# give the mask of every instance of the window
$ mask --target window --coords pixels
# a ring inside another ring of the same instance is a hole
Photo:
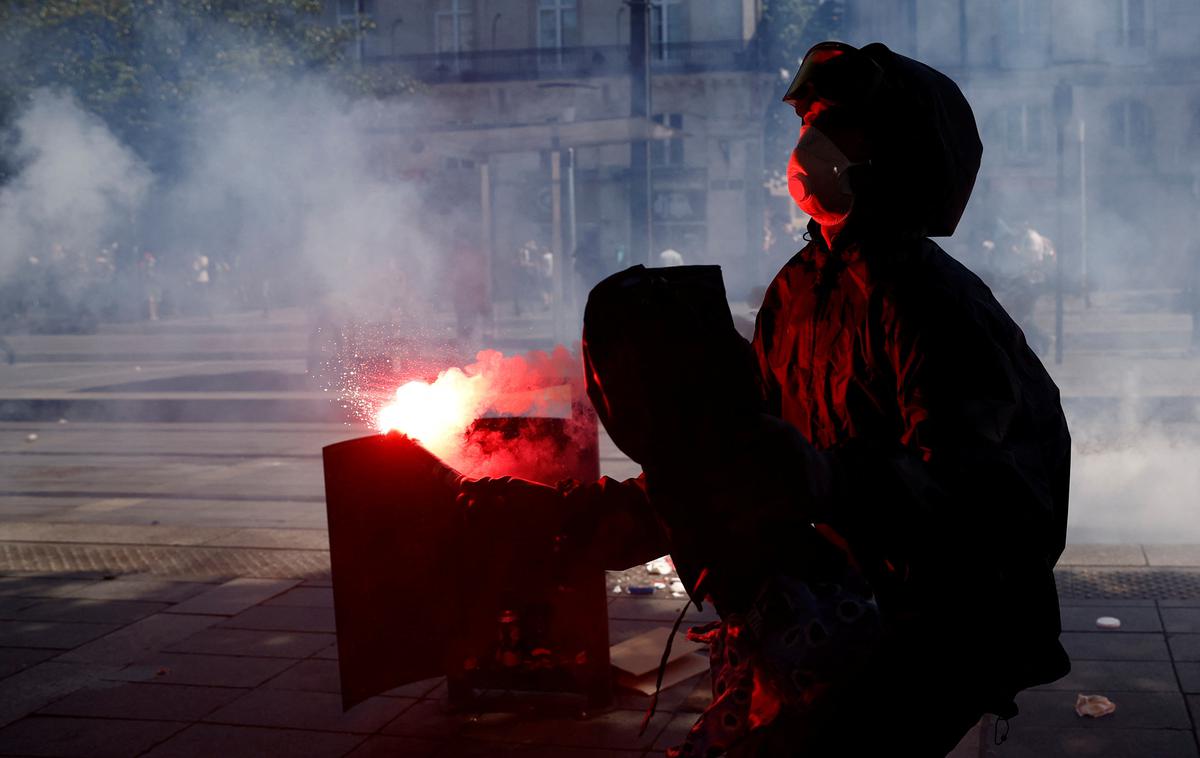
[[[651,7],[651,43],[655,59],[666,60],[671,58],[671,46],[686,40],[685,7],[684,0],[653,0]]]
[[[362,32],[362,23],[370,18],[370,11],[368,7],[369,0],[336,0],[336,24],[351,27],[355,32],[354,37],[351,43],[355,59],[361,63],[364,52],[364,40]]]
[[[651,140],[650,145],[650,158],[652,166],[683,166],[683,139],[679,137],[663,140]],[[653,120],[658,123],[682,131],[683,123],[683,115],[679,113],[662,113],[653,116]]]
[[[1117,102],[1110,106],[1107,114],[1109,142],[1111,146],[1122,149],[1138,157],[1148,157],[1152,149],[1153,137],[1153,130],[1150,110],[1144,103],[1131,99]]]
[[[1013,105],[1004,112],[1004,135],[1007,152],[1010,158],[1016,159],[1039,156],[1043,150],[1043,119],[1044,107],[1034,104]]]
[[[1116,14],[1115,23],[1116,35],[1115,42],[1118,47],[1133,48],[1140,48],[1145,46],[1147,37],[1146,10],[1146,0],[1116,0],[1115,7]]]
[[[473,0],[439,0],[435,16],[435,49],[438,54],[466,52],[474,50],[474,15],[472,6]]]
[[[559,49],[578,45],[579,38],[576,0],[538,0],[537,37],[539,49]]]

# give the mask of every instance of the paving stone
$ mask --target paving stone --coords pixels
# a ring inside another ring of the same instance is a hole
[[[336,631],[333,609],[317,607],[257,606],[248,609],[225,621],[221,622],[219,626],[233,628],[265,630],[320,632],[332,633]]]
[[[209,628],[182,640],[175,641],[162,649],[170,652],[291,658],[305,658],[333,643],[333,635],[315,633]]]
[[[1060,598],[1060,605],[1125,608],[1125,607],[1145,607],[1152,608],[1156,607],[1156,601],[1151,599],[1131,597],[1113,598],[1084,598],[1074,597]]]
[[[614,645],[641,634],[661,628],[669,629],[671,624],[660,621],[619,619],[610,619],[608,623],[609,631],[609,644]]]
[[[1200,566],[1200,545],[1184,545],[1148,544],[1143,546],[1150,566],[1194,567]]]
[[[170,610],[175,613],[224,615],[232,616],[286,591],[298,584],[300,580],[287,580],[244,578],[237,578],[199,594],[179,604]]]
[[[1014,718],[1007,739],[1001,746],[989,746],[992,755],[998,758],[1195,758],[1198,754],[1192,731],[1163,729],[1094,729],[1086,728],[1062,729],[1019,727]]]
[[[241,690],[223,687],[204,687],[168,684],[103,682],[93,686],[81,689],[44,707],[39,714],[119,719],[132,717],[142,719],[193,722],[240,696]]]
[[[1076,693],[1038,690],[1019,693],[1016,700],[1021,713],[1012,722],[1013,729],[1019,730],[1029,727],[1050,727],[1062,729],[1083,728],[1153,728],[1190,729],[1191,725],[1183,695],[1177,692],[1087,692],[1087,694],[1104,694],[1118,706],[1114,713],[1101,718],[1079,717],[1074,710]]]
[[[281,548],[323,550],[329,550],[328,532],[324,530],[298,529],[274,529],[246,528],[221,536],[204,544],[213,546],[259,548]]]
[[[419,681],[397,687],[380,694],[387,696],[421,698],[428,698],[445,697],[446,687],[446,681],[444,677],[438,677]]]
[[[1116,691],[1147,691],[1176,692],[1178,688],[1173,669],[1169,662],[1151,661],[1078,661],[1072,663],[1072,671],[1065,677],[1054,682],[1035,688],[1042,690],[1062,690],[1103,694]]]
[[[86,663],[66,663],[50,660],[29,667],[3,680],[0,684],[0,727],[21,718],[57,699],[80,688],[97,682],[102,675],[113,670],[110,666]]]
[[[430,758],[451,755],[447,750],[446,741],[383,735],[376,735],[368,738],[350,753],[346,758],[395,758],[399,756],[406,758]]]
[[[1147,566],[1147,559],[1140,545],[1106,544],[1069,544],[1065,548],[1057,564],[1058,567],[1075,566]]]
[[[0,679],[11,675],[47,659],[57,654],[52,650],[28,648],[12,648],[0,648]]]
[[[124,666],[161,650],[215,623],[218,619],[210,616],[184,615],[160,613],[132,624],[101,638],[63,654],[58,660],[99,662]]]
[[[53,592],[54,597],[72,597],[99,600],[136,600],[149,602],[178,603],[212,588],[212,584],[137,577],[118,577],[112,580],[91,582],[87,584],[71,583]]]
[[[169,607],[167,603],[157,603],[138,601],[81,599],[74,598],[41,599],[7,617],[22,620],[84,622],[124,625],[139,620]]]
[[[201,655],[159,652],[104,677],[109,680],[128,681],[151,681],[160,683],[243,688],[257,687],[294,664],[292,660],[281,658],[261,658],[242,656]]]
[[[658,709],[667,712],[674,712],[680,709],[686,700],[698,686],[708,687],[711,694],[710,675],[706,672],[680,682],[660,692],[658,703]],[[614,707],[623,709],[644,710],[650,705],[650,697],[636,691],[622,688],[614,687]]]
[[[608,607],[609,619],[621,619],[674,622],[686,600],[682,599],[617,597]],[[683,623],[693,625],[709,622],[717,618],[715,610],[707,603],[703,612],[697,612],[693,606],[689,611]]]
[[[1176,662],[1175,667],[1183,692],[1190,694],[1200,694],[1200,663],[1194,662]]]
[[[15,596],[0,596],[0,618],[12,618],[21,610],[42,601],[36,598],[31,598]]]
[[[331,587],[320,587],[298,586],[264,602],[264,606],[283,606],[306,607],[333,608],[333,592]]]
[[[1064,605],[1060,609],[1063,630],[1067,632],[1079,632],[1100,631],[1096,625],[1096,619],[1103,616],[1117,617],[1122,622],[1119,629],[1106,631],[1123,633],[1132,632],[1162,632],[1162,625],[1157,608],[1151,607],[1107,606],[1092,606]]]
[[[1167,637],[1174,660],[1190,662],[1200,661],[1200,634],[1171,634]]]
[[[364,739],[361,735],[209,724],[195,724],[178,733],[146,754],[145,758],[262,758],[266,756],[317,758],[340,758]]]
[[[1168,633],[1200,633],[1200,608],[1180,607],[1161,607],[1160,611],[1165,629]]]
[[[311,658],[297,663],[266,683],[265,687],[272,689],[322,692],[336,694],[340,694],[340,678],[337,661]],[[431,684],[427,689],[433,689]],[[413,695],[414,698],[422,695]]]
[[[11,647],[24,647],[69,650],[119,629],[119,625],[109,624],[75,623],[25,620],[0,621],[0,646]]]
[[[374,733],[417,701],[407,699],[373,697],[343,713],[340,696],[329,693],[260,689],[249,692],[203,719],[208,722],[256,726],[358,733]]]
[[[336,643],[320,649],[311,657],[331,660],[338,660],[338,652]]]
[[[448,710],[444,701],[421,700],[382,729],[385,734],[418,737],[456,737],[475,740],[530,743],[550,746],[599,748],[625,750],[645,750],[669,720],[669,714],[659,712],[644,735],[640,739],[637,734],[644,712],[640,710],[612,710],[583,719],[568,715],[548,717],[544,711],[516,712],[453,713]]]
[[[125,758],[138,755],[182,729],[187,724],[159,721],[72,718],[34,716],[23,719],[0,730],[0,752],[7,755],[50,756],[57,758]]]
[[[1060,639],[1072,661],[1095,660],[1115,661],[1120,660],[1170,660],[1166,642],[1162,634],[1132,633],[1119,633],[1102,631],[1068,632],[1062,634]]]
[[[59,593],[79,590],[93,584],[94,580],[82,581],[78,579],[58,578],[41,575],[27,575],[25,576],[0,576],[0,596],[43,597],[57,596]]]

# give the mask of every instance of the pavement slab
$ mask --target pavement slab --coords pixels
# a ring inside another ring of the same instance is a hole
[[[1166,661],[1072,661],[1072,671],[1065,677],[1035,689],[1042,690],[1069,691],[1096,694],[1117,691],[1143,691],[1174,692],[1179,690],[1172,664]]]
[[[240,696],[243,691],[225,687],[207,687],[184,685],[144,683],[120,683],[103,681],[77,691],[42,708],[38,714],[114,719],[133,718],[141,719],[192,722],[198,720]]]
[[[145,754],[145,758],[260,758],[266,756],[303,756],[307,758],[341,758],[363,740],[362,735],[211,724],[196,724],[186,728]]]
[[[262,606],[256,606],[220,623],[221,627],[264,630],[282,630],[332,633],[336,630],[333,609],[320,607]]]
[[[1151,729],[1095,729],[1085,728],[1067,729],[1018,727],[1014,718],[1007,740],[1001,746],[989,747],[994,758],[1194,758],[1198,756],[1194,733],[1189,730]]]
[[[1060,640],[1072,660],[1076,662],[1088,660],[1115,661],[1166,661],[1171,659],[1167,646],[1161,634],[1139,633],[1132,632],[1122,633],[1106,631],[1092,631],[1088,632],[1066,632],[1061,635]]]
[[[4,618],[17,620],[79,622],[123,625],[139,620],[168,608],[168,604],[139,601],[107,600],[99,600],[72,598],[40,600],[17,611],[1,614]]]
[[[334,605],[332,587],[298,586],[264,602],[263,606],[311,607],[332,609]]]
[[[1108,631],[1119,633],[1131,633],[1162,632],[1162,624],[1157,608],[1152,606],[1140,607],[1133,606],[1095,605],[1084,606],[1074,605],[1064,605],[1059,608],[1063,632],[1082,632],[1099,631],[1095,621],[1102,616],[1117,617],[1121,623],[1120,629]]]
[[[142,577],[127,577],[120,576],[107,580],[103,580],[81,585],[77,582],[73,582],[53,592],[54,597],[69,597],[96,600],[134,600],[146,602],[171,603],[179,603],[215,586],[207,583],[184,582]]]
[[[290,658],[305,658],[335,642],[332,634],[297,632],[249,630],[219,628],[211,628],[173,643],[163,648],[169,652]]]
[[[3,680],[0,690],[0,727],[21,718],[57,699],[82,687],[98,681],[103,674],[113,670],[110,666],[86,663],[67,663],[50,660],[29,667]]]
[[[119,625],[110,624],[21,620],[0,620],[0,646],[56,649],[68,651],[120,628]]]
[[[311,658],[297,663],[269,681],[264,686],[270,689],[307,691],[340,694],[340,676],[337,661]],[[409,695],[411,697],[421,697],[433,688],[428,685],[422,693]]]
[[[1180,662],[1200,662],[1200,634],[1169,634],[1167,638],[1173,659]]]
[[[207,614],[233,616],[256,605],[261,602],[284,592],[298,584],[299,580],[284,580],[237,578],[206,591],[180,603],[170,610],[174,613]]]
[[[149,681],[172,684],[241,688],[257,687],[294,664],[292,660],[280,658],[261,658],[242,656],[201,655],[160,652],[104,676],[105,679],[121,681]]]
[[[127,758],[138,755],[182,729],[187,724],[158,721],[146,721],[126,719],[101,719],[33,716],[22,720],[0,730],[0,755],[43,756],[58,758]]]
[[[1200,608],[1186,607],[1161,607],[1160,611],[1166,633],[1200,633]]]
[[[374,733],[414,704],[416,700],[378,697],[370,698],[347,711],[343,711],[340,696],[332,693],[259,689],[245,694],[205,717],[207,722],[266,727],[302,729],[349,733]]]
[[[1088,694],[1103,694],[1115,703],[1116,709],[1112,714],[1100,718],[1080,717],[1074,710],[1076,692],[1054,692],[1041,690],[1022,692],[1015,698],[1021,713],[1010,722],[1015,731],[1031,727],[1052,727],[1062,729],[1124,729],[1128,728],[1191,729],[1191,723],[1183,695],[1178,692],[1084,691]]]
[[[215,623],[217,619],[209,616],[187,615],[160,613],[129,625],[59,656],[59,660],[113,664],[123,666],[143,658],[149,654],[157,652]]]
[[[1148,565],[1147,558],[1140,545],[1120,544],[1103,545],[1091,544],[1069,544],[1065,548],[1058,562],[1058,567],[1077,566],[1116,566],[1127,567]]]
[[[0,649],[0,680],[43,661],[57,654],[54,650],[27,648],[4,647]]]
[[[1200,694],[1200,663],[1194,662],[1175,663],[1175,668],[1178,675],[1182,691],[1187,694]]]

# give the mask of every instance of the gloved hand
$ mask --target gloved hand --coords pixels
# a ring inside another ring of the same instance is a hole
[[[531,531],[558,530],[562,513],[562,494],[555,488],[540,483],[513,477],[506,476],[497,478],[462,479],[456,502],[469,523],[479,524],[496,523],[515,524]]]

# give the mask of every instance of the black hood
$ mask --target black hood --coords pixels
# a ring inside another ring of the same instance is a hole
[[[895,53],[879,42],[858,49],[838,43],[823,43],[811,49],[783,100],[801,109],[806,98],[820,98],[845,107],[863,121],[871,147],[871,165],[851,168],[851,179],[857,202],[850,219],[859,230],[878,229],[924,236],[949,236],[954,232],[972,192],[982,157],[982,145],[971,107],[957,85],[948,77],[925,64]]]
[[[719,443],[713,435],[723,435],[736,415],[761,410],[761,396],[753,350],[734,328],[719,266],[683,266],[653,269],[638,265],[604,279],[590,292],[584,315],[583,346],[587,391],[603,425],[620,450],[646,468],[684,462]]]

